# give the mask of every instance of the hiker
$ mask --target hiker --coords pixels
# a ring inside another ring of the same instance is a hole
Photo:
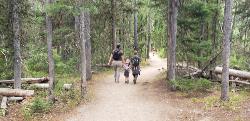
[[[134,78],[133,81],[135,85],[136,83],[136,81],[139,74],[140,76],[140,64],[141,60],[138,54],[138,51],[135,50],[134,52],[134,56],[132,57],[130,61],[131,61],[131,62],[132,73]]]
[[[120,73],[122,66],[124,62],[123,55],[123,53],[121,49],[121,45],[119,43],[116,45],[116,49],[113,50],[110,57],[108,65],[112,65],[114,68],[114,72],[115,70],[114,74],[115,82],[118,83],[119,83]]]
[[[127,58],[123,66],[124,68],[125,84],[129,84],[129,78],[130,66],[130,62],[129,58]]]
[[[152,53],[153,51],[153,57],[155,55],[156,51],[156,50],[153,46]]]

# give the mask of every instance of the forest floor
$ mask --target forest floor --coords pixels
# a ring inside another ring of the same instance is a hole
[[[217,120],[224,121],[245,120],[250,119],[250,107],[249,103],[244,104],[245,108],[238,112],[223,109],[219,108],[214,108],[210,110],[204,109],[204,104],[200,103],[195,103],[192,101],[194,98],[180,92],[174,92],[170,91],[163,76],[166,68],[167,63],[166,59],[161,59],[156,56],[151,56],[150,62],[150,66],[143,68],[137,84],[135,85],[131,82],[132,78],[131,76],[129,85],[124,83],[123,77],[118,84],[114,82],[113,75],[109,75],[97,80],[91,84],[91,89],[94,97],[91,101],[86,104],[81,105],[74,110],[70,113],[65,116],[56,119],[56,120],[75,121],[210,121]],[[198,97],[203,98],[204,96],[215,95],[211,93],[213,92],[208,93],[198,94]]]

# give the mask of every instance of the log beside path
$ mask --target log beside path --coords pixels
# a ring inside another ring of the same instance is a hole
[[[7,100],[8,102],[7,97],[3,97],[2,99],[1,106],[2,111],[1,109],[2,115],[3,116],[5,116],[7,111]]]
[[[246,79],[250,79],[250,72],[238,70],[233,69],[229,69],[229,75],[232,76],[238,77]],[[222,69],[224,68],[220,67],[216,67],[214,71],[214,72],[218,74],[222,74]]]
[[[5,96],[12,97],[10,96],[24,97],[33,96],[34,94],[34,90],[30,90],[16,89],[4,88],[0,88],[0,95]]]
[[[21,79],[22,83],[40,83],[44,82],[44,83],[49,81],[50,80],[46,77],[41,77],[43,78],[23,78]],[[10,80],[0,80],[0,83],[13,84],[14,83],[14,79]]]
[[[30,85],[36,88],[44,89],[48,89],[49,88],[49,84],[47,83],[38,83]],[[65,84],[63,85],[63,89],[64,89],[68,90],[72,88],[72,84]]]

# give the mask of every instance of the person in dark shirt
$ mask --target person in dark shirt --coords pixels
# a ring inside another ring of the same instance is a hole
[[[124,61],[123,57],[123,53],[121,49],[121,45],[119,44],[117,44],[116,49],[112,51],[108,64],[108,65],[112,65],[114,68],[114,72],[115,70],[114,74],[115,82],[118,83],[119,83],[120,73],[122,69],[121,69],[123,65]]]

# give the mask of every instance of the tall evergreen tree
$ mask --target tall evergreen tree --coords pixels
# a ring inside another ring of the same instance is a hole
[[[49,70],[49,90],[48,88],[49,101],[54,102],[55,100],[54,94],[55,78],[55,68],[54,70],[55,66],[53,57],[52,38],[52,22],[51,18],[48,13],[47,11],[46,14],[46,27],[47,37],[48,53]],[[46,3],[46,4],[48,7],[51,3],[52,5],[52,0],[47,0]]]
[[[20,3],[19,5],[20,1],[18,0],[14,0],[12,1],[13,3],[13,27],[14,39],[13,37],[14,45],[14,78],[15,82],[14,84],[14,88],[19,88],[20,90],[21,86],[21,57],[20,40],[20,14],[19,16],[20,10]]]
[[[178,0],[169,0],[168,23],[168,52],[167,69],[167,76],[168,80],[175,80],[175,75],[176,59],[176,41],[177,25],[177,16],[178,8],[177,10]]]
[[[223,28],[224,32],[223,43],[222,60],[223,62],[222,79],[221,96],[221,100],[225,101],[229,99],[229,94],[228,96],[229,90],[229,67],[230,49],[230,38],[232,30],[232,26],[231,28],[232,22],[232,10],[233,0],[225,0],[224,18],[224,23]]]
[[[86,22],[85,18],[86,20],[84,13],[84,11],[80,9],[78,10],[80,10],[79,21],[79,28],[80,44],[80,54],[81,62],[80,66],[81,74],[81,90],[82,96],[86,96],[85,95],[87,92],[87,83],[86,79],[87,81],[86,74],[86,37],[85,33],[86,35],[85,29],[86,31],[85,20]],[[84,0],[83,0],[81,0],[80,3],[80,4],[82,7],[85,2]]]

